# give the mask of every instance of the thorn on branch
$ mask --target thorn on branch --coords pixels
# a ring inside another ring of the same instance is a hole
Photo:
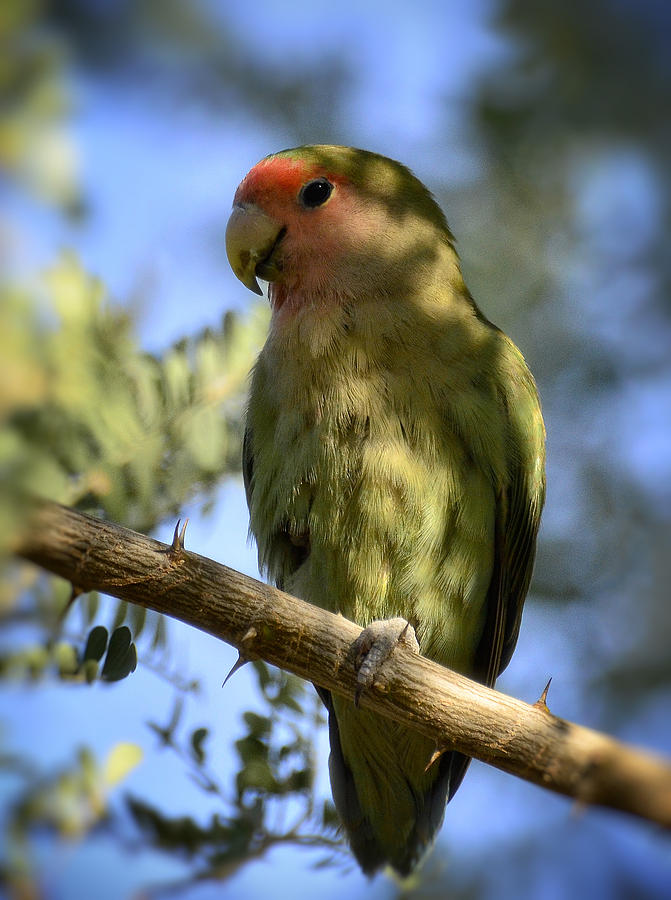
[[[254,626],[250,626],[245,634],[240,641],[243,646],[250,644],[254,641],[257,636],[257,631]]]
[[[170,549],[170,552],[174,554],[181,554],[185,548],[185,533],[190,519],[186,518],[180,531],[181,519],[178,519],[174,531],[173,538]]]
[[[534,707],[541,709],[549,713],[549,709],[547,705],[547,699],[549,688],[553,677],[550,677],[539,699],[535,702]]]
[[[443,746],[436,746],[436,747],[431,756],[425,767],[424,771],[426,774],[436,761],[446,752],[447,748]]]
[[[237,671],[250,661],[248,657],[244,656],[240,651],[238,657],[236,661],[227,674],[222,684],[222,689],[232,676]]]
[[[238,651],[238,658],[226,676],[222,684],[222,689],[235,672],[236,672],[252,659],[251,655],[243,649]],[[245,634],[240,641],[243,647],[252,644],[257,635],[257,632],[254,626],[250,626]]]

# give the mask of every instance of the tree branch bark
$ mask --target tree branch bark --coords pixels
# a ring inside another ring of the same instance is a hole
[[[97,590],[171,616],[233,644],[246,658],[260,658],[351,699],[357,682],[350,647],[361,630],[355,624],[183,548],[177,540],[171,547],[122,527],[49,502],[38,503],[14,549],[16,554],[62,577],[83,590]],[[380,682],[361,697],[361,705],[410,726],[434,740],[438,749],[454,749],[584,804],[611,807],[671,828],[671,762],[550,714],[543,698],[532,706],[485,687],[399,646],[382,668]]]

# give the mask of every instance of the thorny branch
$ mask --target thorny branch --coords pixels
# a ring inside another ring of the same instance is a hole
[[[354,700],[356,683],[352,646],[361,629],[351,622],[183,548],[183,531],[168,545],[116,525],[49,502],[41,502],[36,507],[14,549],[18,555],[70,581],[77,590],[97,590],[177,618],[237,647],[242,659],[260,658]],[[361,696],[360,704],[410,726],[435,740],[437,753],[455,749],[529,781],[587,804],[611,807],[671,828],[671,762],[555,716],[547,708],[544,696],[532,706],[463,677],[400,646],[382,666],[380,680]]]

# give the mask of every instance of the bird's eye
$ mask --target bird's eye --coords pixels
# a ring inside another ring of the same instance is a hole
[[[302,187],[299,195],[299,199],[303,206],[307,208],[315,208],[325,203],[330,196],[333,190],[333,186],[325,177],[320,177],[309,182]]]

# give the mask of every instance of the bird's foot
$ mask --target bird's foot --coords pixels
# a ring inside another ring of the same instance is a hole
[[[419,654],[419,646],[413,626],[403,618],[394,618],[374,621],[364,629],[354,643],[353,647],[355,655],[354,664],[357,673],[357,685],[355,691],[355,705],[358,706],[361,694],[372,686],[380,668],[399,643]]]

